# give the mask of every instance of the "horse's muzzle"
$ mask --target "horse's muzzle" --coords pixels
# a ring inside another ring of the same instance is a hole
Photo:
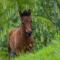
[[[28,32],[26,32],[26,33],[29,38],[32,34],[32,31]]]

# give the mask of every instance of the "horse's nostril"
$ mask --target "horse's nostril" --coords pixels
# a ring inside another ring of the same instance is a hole
[[[29,36],[31,36],[31,33],[28,33]]]

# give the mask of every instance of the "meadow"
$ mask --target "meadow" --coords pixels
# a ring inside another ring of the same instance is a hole
[[[51,0],[53,1],[49,0],[50,1],[44,0],[33,0],[35,1],[31,0],[27,1],[29,0],[24,1],[26,0],[19,1],[21,0],[12,0],[14,1],[10,0],[9,1],[7,0],[3,0],[3,3],[2,0],[0,0],[0,60],[9,60],[8,51],[7,46],[8,46],[7,42],[9,37],[9,33],[11,29],[21,26],[21,19],[19,15],[19,10],[23,11],[25,9],[29,9],[30,7],[32,14],[32,25],[33,35],[35,42],[34,51],[31,53],[27,52],[25,55],[25,53],[21,53],[20,56],[17,56],[10,59],[12,60],[60,60],[60,1],[58,0],[54,1],[56,0]],[[33,7],[32,5],[33,3]]]

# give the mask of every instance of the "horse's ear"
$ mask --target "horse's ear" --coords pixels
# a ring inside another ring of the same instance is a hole
[[[29,8],[28,12],[30,16],[31,14],[31,10]]]

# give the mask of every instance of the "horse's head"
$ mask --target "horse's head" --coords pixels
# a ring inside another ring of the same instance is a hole
[[[22,22],[22,24],[24,27],[25,33],[28,35],[26,36],[31,36],[32,32],[32,22],[31,15],[31,11],[29,9],[28,11],[26,10],[24,11],[20,14]]]

